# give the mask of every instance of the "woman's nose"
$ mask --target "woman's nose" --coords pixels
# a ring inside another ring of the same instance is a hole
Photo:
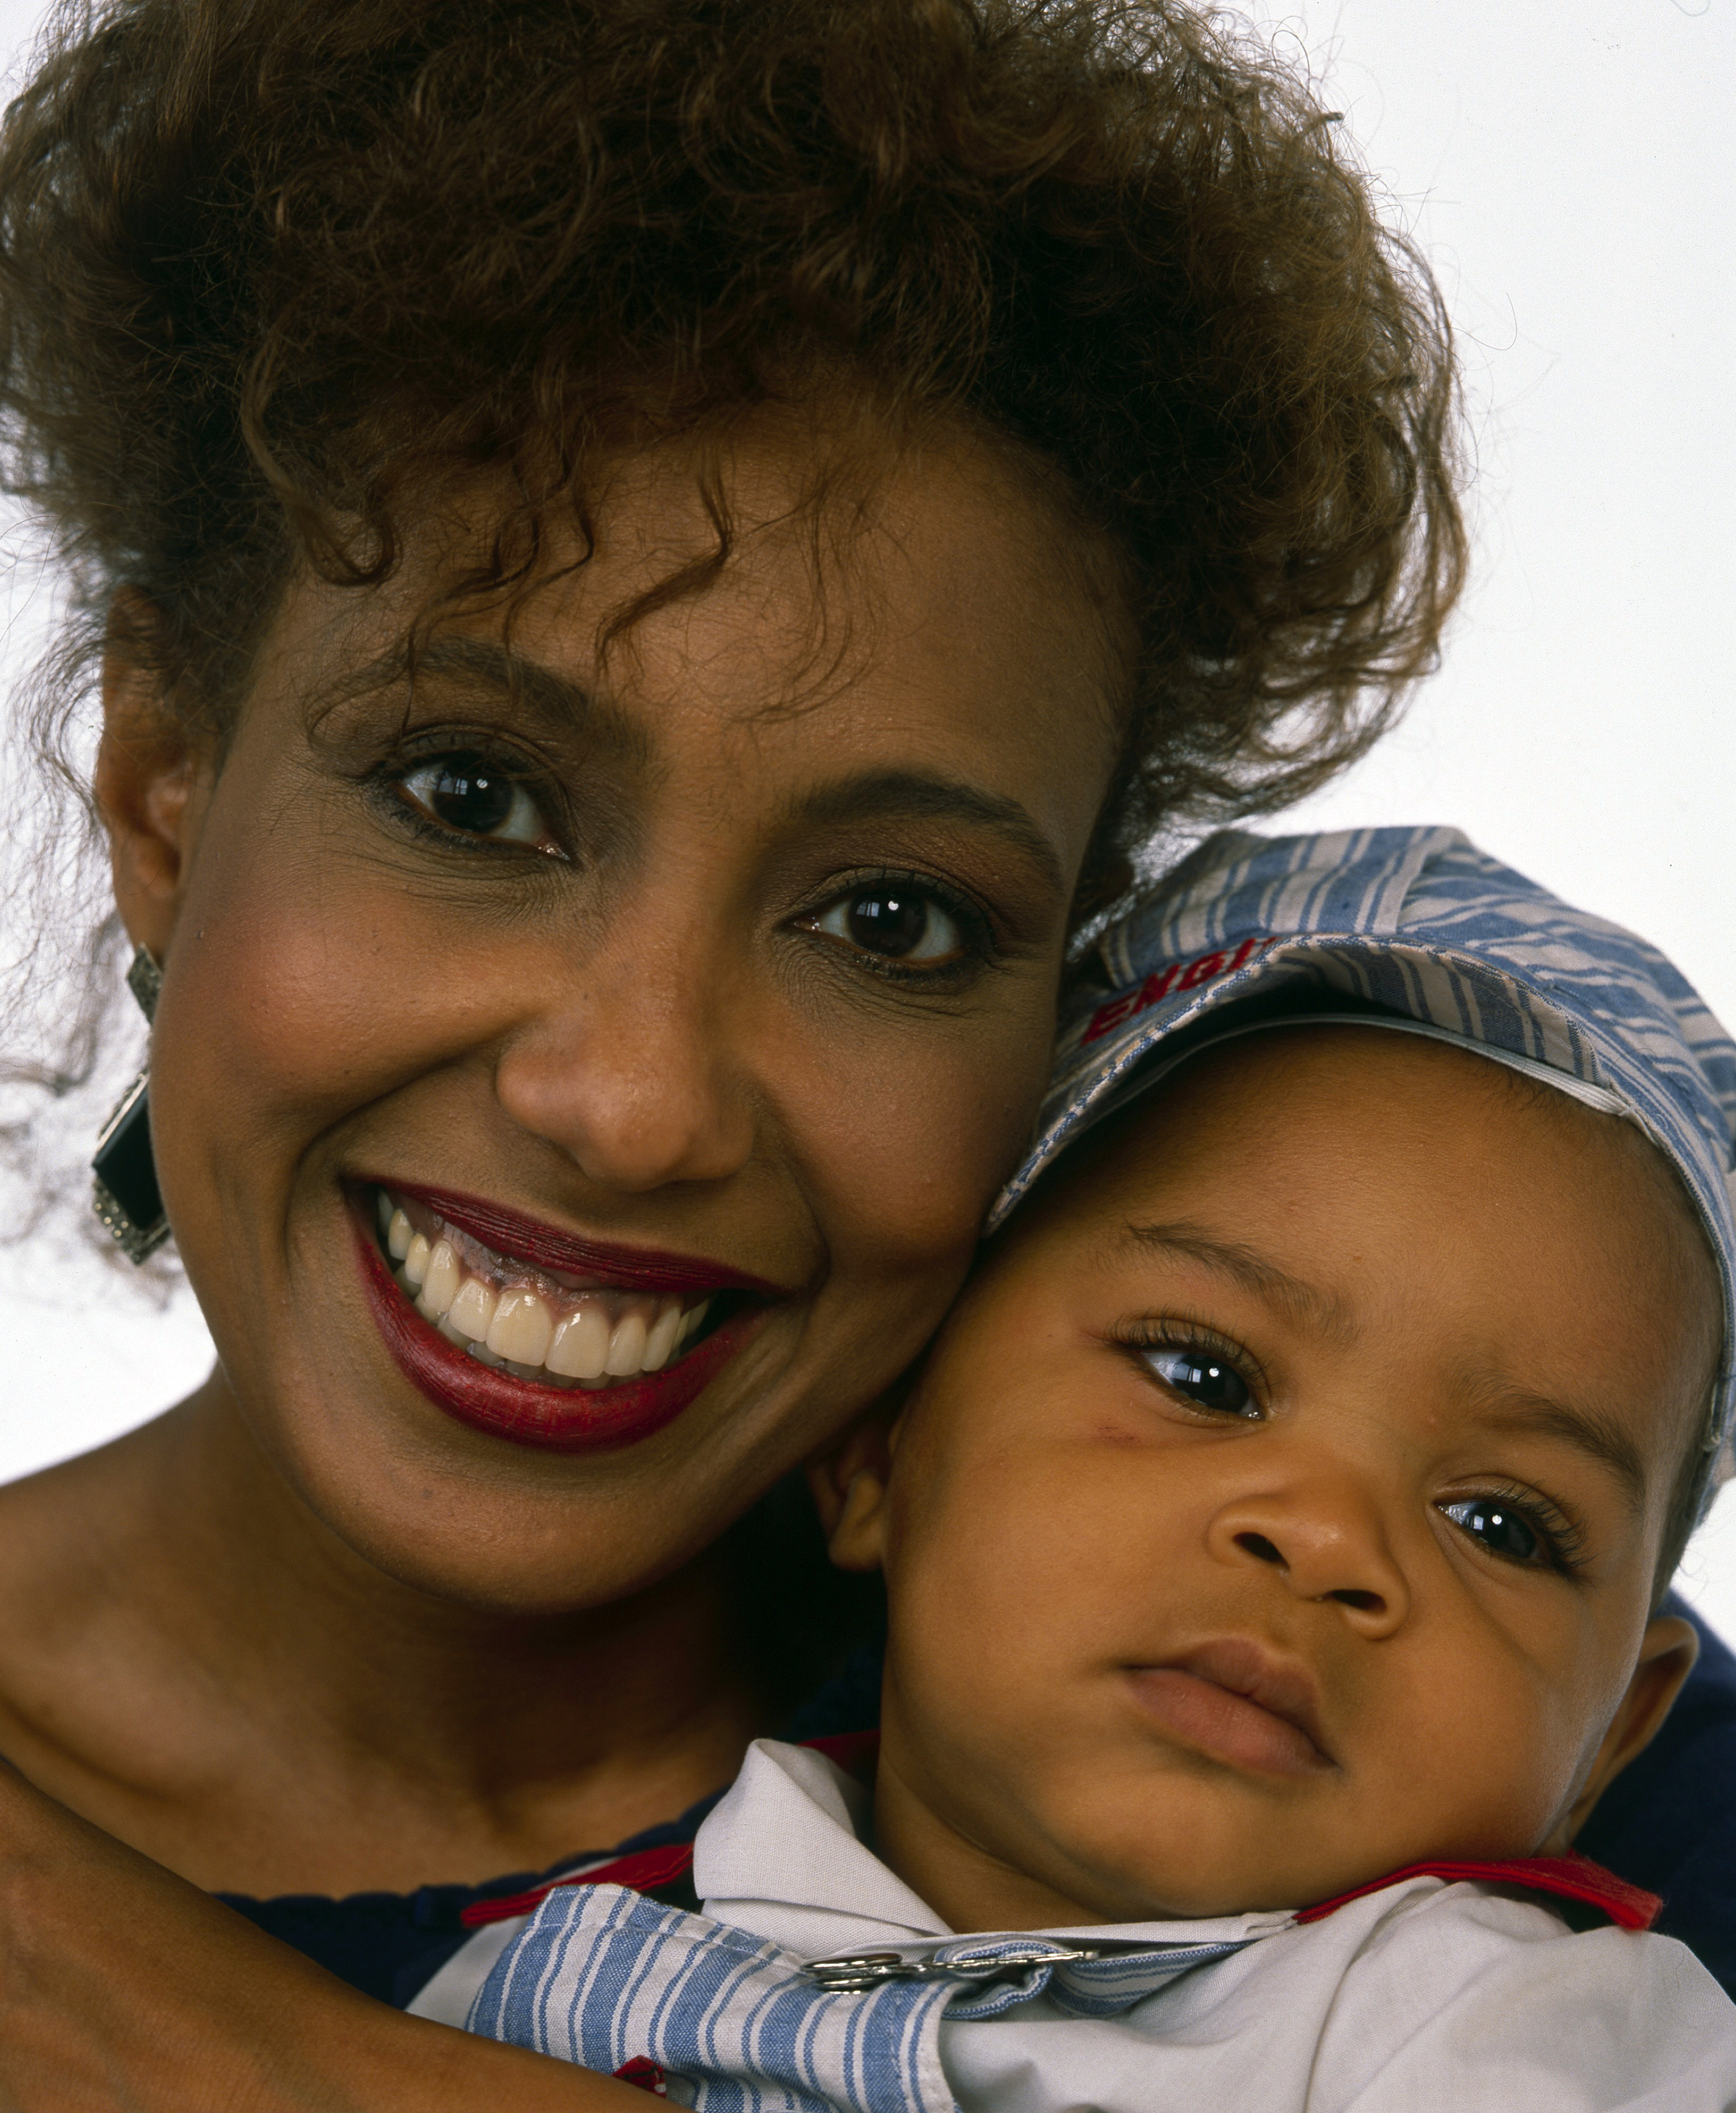
[[[1213,1519],[1208,1538],[1211,1553],[1223,1563],[1270,1570],[1299,1599],[1336,1606],[1359,1633],[1375,1638],[1396,1632],[1409,1613],[1409,1591],[1402,1570],[1391,1552],[1377,1504],[1347,1478],[1247,1496],[1223,1506]]]
[[[716,1182],[739,1171],[755,1150],[756,1117],[744,1045],[742,977],[707,965],[708,948],[652,940],[636,944],[624,935],[586,961],[564,994],[512,1035],[496,1063],[495,1089],[512,1120],[567,1152],[587,1177],[605,1189],[637,1193],[678,1182]]]

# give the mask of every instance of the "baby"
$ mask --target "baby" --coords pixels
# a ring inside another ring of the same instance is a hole
[[[472,2025],[706,2107],[1112,2113],[1418,2113],[1487,2106],[1697,2113],[1736,2105],[1736,2010],[1683,1946],[1642,1932],[1658,1904],[1571,1851],[1576,1828],[1662,1720],[1695,1655],[1692,1627],[1658,1607],[1706,1491],[1728,1417],[1733,1239],[1726,1184],[1736,1053],[1669,965],[1626,934],[1571,911],[1443,830],[1318,838],[1217,837],[1103,948],[1113,990],[1074,1020],[1039,1143],[996,1214],[1005,1219],[894,1422],[861,1428],[815,1475],[837,1562],[885,1572],[890,1621],[878,1758],[761,1742],[695,1843],[698,1914],[606,1882],[557,1886],[505,1948],[472,2009]]]

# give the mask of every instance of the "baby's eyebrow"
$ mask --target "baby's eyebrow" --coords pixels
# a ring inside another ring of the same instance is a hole
[[[1336,1296],[1294,1276],[1247,1244],[1219,1239],[1191,1222],[1142,1224],[1130,1221],[1123,1226],[1117,1244],[1195,1260],[1279,1309],[1298,1325],[1335,1343],[1347,1344],[1355,1339],[1358,1330],[1350,1312]]]
[[[1344,1345],[1355,1340],[1358,1331],[1350,1312],[1336,1297],[1292,1276],[1250,1245],[1218,1239],[1188,1221],[1144,1225],[1129,1221],[1120,1229],[1116,1246],[1187,1257],[1227,1277],[1323,1338]],[[1649,1485],[1647,1459],[1636,1438],[1617,1421],[1595,1410],[1530,1393],[1491,1377],[1472,1386],[1468,1413],[1501,1435],[1533,1435],[1559,1440],[1609,1472],[1635,1516],[1643,1512]]]
[[[1630,1511],[1637,1516],[1643,1510],[1648,1490],[1647,1463],[1634,1436],[1613,1419],[1589,1408],[1575,1407],[1549,1398],[1504,1391],[1485,1406],[1485,1421],[1501,1431],[1556,1438],[1608,1470],[1620,1485]]]

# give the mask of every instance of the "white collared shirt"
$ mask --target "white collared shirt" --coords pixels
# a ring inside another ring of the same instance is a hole
[[[696,1840],[693,1878],[705,1911],[696,1918],[609,1885],[560,1888],[505,1943],[469,2010],[469,2027],[611,2072],[637,2059],[663,2066],[671,2100],[697,2106],[882,2113],[1460,2113],[1488,2106],[1526,2113],[1723,2113],[1736,2106],[1736,2007],[1685,1947],[1670,1939],[1608,1927],[1575,1935],[1551,1909],[1484,1886],[1414,1876],[1304,1923],[1286,1913],[1029,1933],[953,1933],[866,1846],[868,1793],[820,1754],[762,1740]],[[879,1951],[941,1969],[939,1978],[841,1994],[817,1987],[805,1962],[829,1955]],[[986,1982],[968,1978],[970,1960],[1048,1938],[1072,1951],[1111,1944],[1113,1959]]]

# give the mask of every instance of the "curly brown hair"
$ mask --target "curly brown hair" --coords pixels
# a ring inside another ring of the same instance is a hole
[[[121,586],[148,599],[169,696],[220,739],[281,585],[298,561],[360,588],[391,575],[429,481],[489,468],[519,495],[475,589],[511,589],[533,573],[552,504],[586,509],[587,472],[620,436],[716,436],[821,366],[857,377],[889,420],[957,418],[1001,437],[1037,466],[1116,552],[1139,643],[1124,760],[1080,904],[1100,904],[1122,882],[1126,848],[1179,815],[1279,805],[1362,751],[1432,656],[1465,555],[1453,482],[1456,401],[1447,327],[1428,270],[1379,215],[1331,116],[1249,31],[1172,0],[88,0],[57,14],[0,139],[0,476],[48,521],[86,628],[41,705],[50,741]]]

